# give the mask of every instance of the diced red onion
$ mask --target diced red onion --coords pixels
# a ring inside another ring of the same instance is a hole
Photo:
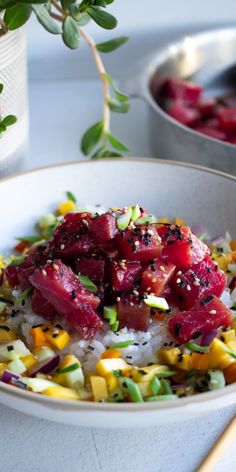
[[[211,240],[211,245],[216,246],[220,244],[225,240],[225,235],[223,234],[221,234],[215,237]]]
[[[201,236],[203,234],[207,233],[207,231],[205,227],[203,226],[192,226],[191,229],[192,233],[193,233],[197,236]]]
[[[19,379],[20,377],[21,376],[17,374],[8,370],[4,370],[3,375],[2,373],[1,381],[5,383],[9,383],[13,380],[11,379]]]
[[[30,376],[33,377],[37,374],[40,373],[46,374],[49,373],[55,369],[58,365],[60,361],[60,355],[56,355],[56,356],[41,362],[34,366],[31,372],[30,371]]]
[[[175,384],[177,385],[172,385],[171,387],[173,391],[175,391],[179,389],[186,389],[186,385],[184,384]]]
[[[213,330],[209,333],[203,335],[201,341],[201,346],[210,346],[210,345],[215,337],[218,335],[218,330],[216,329],[217,330]]]

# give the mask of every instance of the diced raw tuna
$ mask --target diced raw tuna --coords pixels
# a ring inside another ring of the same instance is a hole
[[[169,322],[169,330],[172,336],[180,343],[185,343],[201,335],[205,335],[218,328],[231,326],[232,320],[232,315],[230,310],[217,298],[213,296],[208,296],[203,298],[200,302],[193,306],[190,310],[181,312],[176,312]]]
[[[128,329],[132,329],[142,331],[147,331],[149,325],[151,309],[144,302],[137,300],[137,298],[132,295],[127,295],[122,297],[118,304],[117,308],[118,312],[118,318],[120,323],[120,327],[127,327]]]
[[[165,260],[159,258],[154,260],[153,260],[143,272],[141,279],[141,288],[142,292],[148,291],[148,293],[152,293],[157,296],[161,295],[166,285],[169,281],[173,275],[175,270],[175,265]]]
[[[15,266],[11,264],[10,264],[5,268],[4,273],[6,278],[8,282],[11,287],[15,287],[15,286],[19,285],[19,277],[18,279],[19,266]]]
[[[227,137],[227,141],[232,144],[236,144],[236,135],[228,135]]]
[[[27,253],[27,257],[31,262],[32,266],[34,264],[42,264],[46,262],[46,256],[45,252],[47,245],[46,243],[40,243],[30,248]]]
[[[236,108],[221,108],[218,112],[219,119],[220,121],[220,125],[222,129],[223,130],[227,132],[235,132],[236,130]]]
[[[192,104],[196,104],[199,100],[202,92],[202,88],[200,85],[196,84],[186,81],[180,79],[176,77],[167,77],[161,87],[160,94],[165,96],[171,99],[181,99]]]
[[[188,126],[192,126],[197,123],[200,119],[201,116],[199,110],[195,108],[191,108],[180,100],[176,100],[171,103],[166,109],[167,113],[173,118],[182,124]]]
[[[225,107],[232,108],[236,108],[236,95],[234,94],[235,95],[230,95],[222,97],[220,97],[219,102]]]
[[[100,244],[100,243],[104,243],[115,238],[115,237],[118,233],[118,229],[116,225],[116,217],[110,214],[102,214],[104,215],[99,215],[92,219],[91,222],[90,226],[96,242]]]
[[[191,269],[175,274],[171,281],[171,287],[176,299],[176,302],[180,309],[185,310],[190,308],[201,299],[210,295],[215,295],[216,297],[220,297],[225,289],[227,280],[223,271],[219,270],[214,262],[208,254],[201,262],[197,264]]]
[[[216,104],[217,106],[216,99],[213,97],[202,97],[199,103],[198,102],[198,107],[201,113],[202,117],[207,118],[205,117],[209,117],[213,115],[216,109]]]
[[[177,269],[187,269],[201,261],[209,251],[206,245],[195,236],[191,232],[189,227],[181,227],[181,228],[173,225],[169,226],[164,225],[158,228],[158,233],[161,237],[164,247],[162,253],[162,257],[170,262],[175,265]]]
[[[108,241],[106,243],[102,244],[101,243],[98,247],[99,252],[102,252],[105,256],[106,254],[107,258],[118,259],[120,255],[120,252],[116,239]]]
[[[64,260],[69,257],[76,257],[82,254],[86,254],[94,250],[95,244],[92,234],[90,230],[91,216],[89,213],[68,213],[64,218],[60,224],[56,228],[52,237],[49,241],[47,248],[47,252],[48,258],[60,257]]]
[[[36,313],[43,317],[47,320],[52,321],[55,319],[58,314],[54,307],[47,301],[46,301],[38,290],[34,290],[32,297],[32,310]]]
[[[76,265],[76,274],[80,273],[88,277],[94,282],[102,282],[104,278],[105,270],[105,262],[104,258],[99,257],[97,258],[82,257],[77,260]]]
[[[4,272],[5,276],[11,287],[14,287],[20,285],[21,289],[24,290],[28,287],[30,286],[30,282],[28,281],[28,277],[31,275],[34,270],[34,267],[28,257],[26,257],[26,259],[22,262],[23,263],[18,265],[10,264],[6,267]]]
[[[155,228],[150,225],[149,227],[143,226],[137,227],[133,230],[128,230],[128,229],[117,237],[119,246],[123,257],[129,260],[136,260],[142,262],[147,262],[151,259],[154,259],[160,255],[162,248],[161,241]]]
[[[51,264],[47,263],[42,269],[37,268],[30,277],[30,282],[55,309],[60,315],[64,317],[79,330],[84,338],[92,337],[102,325],[102,322],[95,310],[100,303],[100,299],[90,292],[85,289],[73,272],[72,269],[64,264],[60,260],[56,260]]]
[[[227,136],[225,132],[224,131],[208,127],[203,124],[205,123],[194,126],[194,130],[197,131],[197,132],[218,140],[225,141],[227,138]]]
[[[142,269],[141,264],[138,262],[125,261],[127,262],[112,262],[110,271],[111,273],[111,283],[114,290],[120,292],[127,292],[133,288],[135,284],[139,281],[139,277]]]

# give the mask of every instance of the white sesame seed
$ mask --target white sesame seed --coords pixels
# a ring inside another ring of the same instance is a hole
[[[130,306],[133,307],[134,305],[134,303],[132,302],[130,302]]]
[[[45,270],[43,268],[42,273],[45,277],[47,274]]]
[[[140,244],[140,242],[139,241],[135,241],[134,244],[135,246],[139,246]]]
[[[216,310],[213,309],[209,311],[209,314],[216,314],[217,313]]]
[[[194,280],[193,285],[196,286],[200,286],[200,282],[198,280]]]
[[[157,278],[152,278],[152,283],[153,283],[157,282]]]
[[[65,244],[61,244],[60,247],[61,251],[62,250],[65,248]]]
[[[186,291],[191,291],[191,286],[189,285],[187,285],[186,289],[188,290]]]
[[[162,272],[163,271],[165,270],[164,266],[161,265],[159,268]]]
[[[58,268],[60,267],[56,264],[53,264],[53,268],[56,270],[60,269]]]
[[[149,292],[151,291],[151,287],[147,287],[146,291]]]
[[[117,297],[116,300],[118,302],[122,299],[119,297]]]
[[[139,292],[138,291],[134,289],[133,292],[133,293],[135,296],[139,296]]]
[[[181,283],[181,279],[179,277],[176,281],[177,284],[180,284]]]
[[[177,274],[177,275],[181,275],[182,273],[182,271],[178,271]]]

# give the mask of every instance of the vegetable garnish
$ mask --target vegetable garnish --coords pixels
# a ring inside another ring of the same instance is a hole
[[[137,219],[135,223],[136,225],[153,224],[157,223],[158,222],[157,218],[153,215],[146,215],[148,216],[144,216]]]
[[[78,275],[78,278],[80,281],[84,286],[87,290],[93,293],[97,293],[97,286],[86,276],[82,275]]]
[[[144,299],[145,304],[153,308],[156,308],[163,311],[167,311],[169,310],[169,306],[165,298],[159,297],[152,295],[147,295]]]
[[[21,265],[24,261],[25,260],[25,256],[19,256],[19,257],[12,259],[11,264],[15,266]]]
[[[25,289],[17,299],[16,302],[17,304],[21,304],[25,302],[25,300],[29,294],[33,291],[33,287],[27,287],[29,288]]]
[[[110,346],[110,349],[114,349],[125,348],[130,346],[133,345],[134,341],[132,340],[127,340],[127,341],[115,343]]]
[[[56,373],[58,374],[62,374],[66,373],[71,372],[78,369],[79,367],[80,369],[80,365],[77,363],[75,363],[71,365],[60,370],[57,370]]]
[[[132,212],[131,219],[133,222],[137,222],[135,221],[140,217],[141,213],[139,205],[134,205],[136,206],[132,207]]]
[[[201,346],[197,344],[192,342],[189,342],[185,344],[186,348],[193,352],[204,352],[209,351],[209,346]]]
[[[25,242],[32,243],[32,244],[38,242],[42,241],[42,236],[26,236],[22,237],[17,237],[15,238],[16,240]]]
[[[70,200],[74,203],[76,204],[77,202],[77,200],[73,193],[69,191],[68,192],[67,190],[66,195],[68,199],[69,200]]]
[[[177,371],[162,371],[155,373],[155,376],[159,378],[165,378],[173,376],[177,374]]]
[[[159,379],[155,376],[154,376],[150,383],[150,388],[153,394],[154,395],[158,395],[159,391],[160,393],[161,387],[161,383]]]
[[[129,378],[123,377],[122,387],[127,388],[129,394],[133,402],[142,402],[144,401],[139,388],[137,384],[132,380]]]
[[[115,306],[104,306],[103,309],[103,317],[107,320],[108,320],[112,331],[117,331],[119,326],[119,322],[117,319],[117,314],[118,316],[117,310]]]
[[[119,370],[113,370],[112,373],[115,377],[119,377],[118,378],[122,376],[122,370],[118,369]]]
[[[118,215],[117,218],[117,226],[119,230],[124,231],[128,226],[130,222],[132,215],[132,207],[128,207],[124,213]]]
[[[170,386],[169,381],[165,380],[166,379],[161,379],[160,381],[163,394],[163,395],[167,395],[172,394],[172,390]]]
[[[0,296],[0,302],[6,303],[7,304],[14,305],[14,302],[2,296]]]
[[[178,399],[178,396],[174,394],[169,394],[167,395],[158,395],[146,398],[147,403],[148,402],[161,401],[166,401],[171,400]]]

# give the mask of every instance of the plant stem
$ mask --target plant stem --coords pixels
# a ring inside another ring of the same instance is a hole
[[[51,3],[55,8],[57,10],[64,16],[65,15],[65,11],[60,6],[57,2],[56,0],[51,0]]]
[[[103,86],[103,95],[104,99],[103,110],[103,141],[104,147],[106,144],[106,135],[110,128],[110,111],[108,103],[110,97],[109,90],[109,84],[107,80],[104,75],[106,71],[99,53],[96,47],[96,44],[91,36],[86,32],[80,28],[80,33],[83,38],[90,48],[93,55],[98,72],[101,78]]]
[[[62,15],[59,15],[53,12],[50,12],[50,16],[58,21],[63,22],[64,18]]]

